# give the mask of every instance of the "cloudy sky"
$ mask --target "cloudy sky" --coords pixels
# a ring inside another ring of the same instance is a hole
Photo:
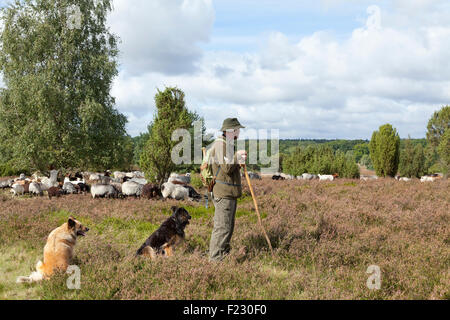
[[[155,112],[154,98],[157,88],[162,89],[166,86],[176,86],[185,92],[188,108],[196,111],[205,118],[207,127],[211,130],[219,129],[224,118],[236,117],[250,129],[279,129],[281,138],[370,139],[372,132],[385,123],[392,123],[403,137],[425,137],[427,121],[434,112],[450,102],[450,0],[324,0],[318,1],[276,0],[114,0],[114,9],[109,20],[112,31],[121,38],[120,74],[115,82],[112,94],[116,97],[118,109],[128,117],[128,132],[133,136],[145,131]]]

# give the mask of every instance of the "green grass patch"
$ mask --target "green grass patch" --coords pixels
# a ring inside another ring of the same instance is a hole
[[[347,182],[343,184],[345,185],[343,186],[348,186],[355,187],[358,185],[354,182]]]
[[[36,289],[39,285],[35,284],[31,285],[27,284],[17,284],[15,281],[18,276],[28,276],[33,271],[37,261],[42,258],[42,250],[34,249],[30,249],[30,246],[23,242],[19,242],[11,246],[4,246],[0,247],[0,268],[1,272],[0,283],[0,300],[23,300],[21,299],[33,300],[40,299]]]
[[[244,196],[243,196],[237,200],[237,203],[240,204],[247,202],[249,202],[253,200],[251,195],[246,195]]]
[[[159,225],[150,223],[150,222],[138,220],[130,220],[122,219],[114,217],[109,217],[94,225],[91,226],[93,230],[100,235],[107,234],[111,234],[121,240],[119,242],[132,243],[142,240],[142,238],[148,237],[152,233],[159,227]]]
[[[214,215],[214,211],[215,209],[213,205],[212,205],[207,208],[206,208],[203,206],[196,206],[198,207],[190,206],[186,206],[185,208],[189,213],[191,215],[192,219],[209,218],[213,217]]]

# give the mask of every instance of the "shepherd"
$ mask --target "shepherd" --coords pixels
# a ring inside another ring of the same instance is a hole
[[[233,234],[235,222],[235,217],[237,206],[237,200],[242,194],[242,189],[240,169],[245,163],[247,158],[247,154],[245,150],[241,150],[234,152],[235,143],[239,137],[240,129],[245,127],[240,124],[237,118],[227,118],[223,123],[221,130],[222,136],[217,139],[212,146],[210,153],[212,161],[212,170],[214,174],[214,182],[212,190],[212,197],[215,208],[214,221],[214,225],[210,242],[209,256],[211,261],[220,261],[228,255],[231,249],[230,242]]]

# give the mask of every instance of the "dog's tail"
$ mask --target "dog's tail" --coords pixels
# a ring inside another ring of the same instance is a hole
[[[31,275],[27,277],[28,276],[19,276],[16,281],[16,283],[30,283],[42,281],[44,278],[43,274],[39,271],[43,264],[42,261],[39,261],[36,267],[37,271],[31,273]]]
[[[143,251],[146,246],[144,243],[136,252],[135,257],[137,257],[143,254]]]

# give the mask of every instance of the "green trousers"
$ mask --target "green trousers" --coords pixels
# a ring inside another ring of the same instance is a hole
[[[215,206],[214,223],[210,244],[210,248],[209,252],[210,260],[219,261],[223,259],[231,250],[230,242],[233,234],[235,222],[235,215],[237,207],[237,199],[218,198],[214,197],[213,201]]]

